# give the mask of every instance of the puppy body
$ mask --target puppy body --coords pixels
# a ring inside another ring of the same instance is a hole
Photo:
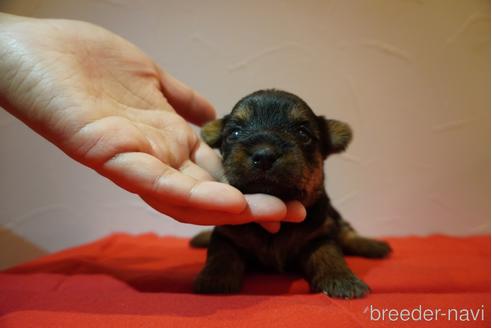
[[[305,276],[314,292],[323,292],[333,297],[352,298],[360,297],[368,293],[369,288],[349,270],[343,258],[343,254],[356,255],[375,258],[385,257],[391,250],[385,242],[360,237],[332,206],[324,188],[323,161],[331,154],[343,151],[351,140],[351,129],[344,123],[316,116],[305,102],[293,94],[276,90],[262,90],[254,93],[240,100],[231,113],[222,119],[208,124],[202,131],[202,136],[208,144],[221,150],[227,181],[245,193],[268,193],[285,200],[300,200],[307,208],[307,218],[301,223],[282,223],[280,231],[275,234],[268,233],[256,223],[215,227],[212,233],[201,234],[190,241],[193,246],[208,246],[207,260],[205,266],[195,281],[194,291],[198,293],[233,293],[240,291],[244,273],[248,269],[282,272],[287,271],[299,272]]]

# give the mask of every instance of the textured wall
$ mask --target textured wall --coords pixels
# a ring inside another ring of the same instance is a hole
[[[177,77],[189,84],[211,100],[220,114],[225,114],[240,97],[257,89],[269,87],[283,88],[301,96],[320,114],[350,122],[355,132],[355,140],[345,155],[331,158],[326,164],[327,187],[337,207],[361,231],[370,235],[400,235],[441,233],[463,235],[489,232],[490,192],[490,16],[489,1],[376,0],[372,1],[148,1],[2,0],[0,11],[39,17],[59,17],[85,20],[99,24],[131,40]],[[174,222],[150,209],[137,197],[119,189],[93,172],[78,165],[6,113],[0,111],[0,225],[17,235],[49,251],[94,239],[114,231],[152,231],[162,234],[189,235],[200,228]]]

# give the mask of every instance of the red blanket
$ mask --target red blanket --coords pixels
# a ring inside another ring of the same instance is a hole
[[[0,327],[234,327],[355,327],[378,326],[490,327],[490,236],[459,238],[439,236],[420,238],[388,238],[394,250],[389,259],[375,260],[348,258],[348,264],[372,289],[370,296],[357,300],[335,300],[320,294],[309,294],[307,282],[295,275],[251,275],[246,279],[243,293],[232,296],[204,296],[191,294],[192,281],[204,262],[205,250],[189,249],[186,239],[161,237],[151,234],[136,236],[117,234],[92,243],[47,256],[0,273]]]

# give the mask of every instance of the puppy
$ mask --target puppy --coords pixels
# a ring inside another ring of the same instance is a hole
[[[279,272],[294,271],[303,274],[314,292],[322,292],[332,297],[343,298],[360,298],[369,292],[368,286],[351,272],[344,260],[343,254],[383,259],[391,250],[387,243],[359,236],[332,205],[324,187],[323,161],[330,155],[345,151],[352,138],[352,132],[347,124],[315,115],[308,105],[294,94],[277,90],[261,90],[246,96],[237,103],[230,114],[203,127],[202,138],[212,147],[221,149],[226,180],[244,193],[268,193],[286,201],[297,200],[303,203],[307,210],[307,218],[301,223],[282,223],[280,231],[271,235],[257,224],[229,225],[215,227],[213,232],[202,233],[192,239],[191,245],[195,247],[208,247],[206,264],[194,282],[194,293],[235,293],[240,291],[246,269],[266,270]]]

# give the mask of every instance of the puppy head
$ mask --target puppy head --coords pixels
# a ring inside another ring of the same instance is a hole
[[[334,120],[328,120],[321,116],[316,116],[306,103],[296,95],[278,90],[261,90],[246,96],[237,103],[230,114],[221,119],[206,124],[202,130],[202,137],[206,143],[215,148],[219,148],[223,157],[225,174],[229,183],[245,193],[268,193],[285,200],[298,200],[309,206],[315,200],[323,189],[323,161],[331,154],[340,152],[345,150],[352,138],[352,132],[347,124]]]

